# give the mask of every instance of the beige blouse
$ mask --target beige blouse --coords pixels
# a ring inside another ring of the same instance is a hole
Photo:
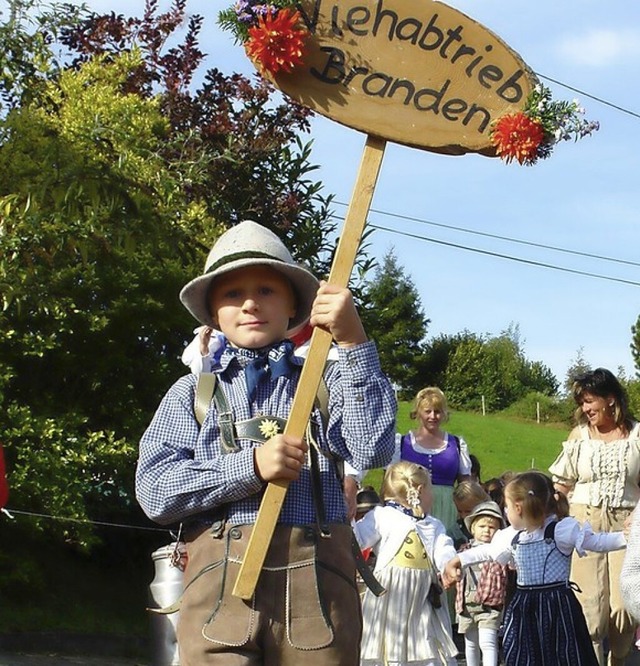
[[[614,508],[634,508],[640,498],[640,488],[638,484],[640,477],[640,423],[636,423],[627,438],[608,442],[591,438],[588,427],[584,425],[579,428],[580,438],[563,441],[561,453],[549,468],[553,481],[574,488],[570,498],[571,503]]]

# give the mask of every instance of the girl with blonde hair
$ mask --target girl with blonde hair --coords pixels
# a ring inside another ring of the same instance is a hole
[[[380,494],[384,506],[376,506],[354,525],[354,530],[361,548],[373,547],[377,557],[374,573],[386,591],[384,595],[376,596],[368,589],[363,596],[363,635],[361,649],[361,666],[402,666],[415,663],[421,666],[455,665],[457,649],[452,639],[450,619],[442,593],[439,574],[448,560],[455,556],[455,550],[442,522],[429,515],[432,503],[432,487],[429,473],[425,468],[415,463],[403,461],[393,464],[386,470]]]

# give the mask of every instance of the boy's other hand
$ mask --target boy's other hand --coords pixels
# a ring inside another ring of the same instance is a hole
[[[308,445],[301,438],[288,435],[279,434],[267,441],[262,445],[254,450],[254,469],[259,478],[267,483],[278,479],[297,480],[305,461]]]
[[[339,346],[344,347],[356,346],[368,340],[356,308],[350,290],[321,281],[311,312],[310,322],[312,326],[317,326],[331,333],[332,337]]]

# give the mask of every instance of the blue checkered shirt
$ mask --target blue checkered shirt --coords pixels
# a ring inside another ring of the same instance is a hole
[[[222,453],[216,408],[212,403],[201,428],[194,415],[194,397],[197,375],[191,374],[181,378],[169,389],[141,440],[136,477],[136,496],[145,513],[154,521],[166,525],[183,521],[208,522],[216,509],[224,506],[228,522],[235,524],[254,524],[266,484],[254,472],[253,450],[259,443],[238,438],[239,451],[231,453]],[[315,407],[310,417],[317,424],[318,444],[323,450],[332,452],[358,469],[378,468],[389,464],[394,449],[396,401],[392,387],[381,370],[374,343],[369,342],[347,349],[338,348],[338,361],[328,366],[324,377],[329,393],[329,418],[327,427],[323,427],[320,411]],[[251,351],[226,348],[218,366],[214,368],[236,421],[263,415],[287,418],[300,375],[296,368],[291,375],[261,381],[253,402],[248,401],[244,372]],[[309,467],[305,465],[298,480],[290,483],[279,519],[280,524],[307,524],[316,522]],[[345,522],[346,514],[341,484],[337,477],[334,462],[321,455],[319,459],[326,518],[329,522]],[[293,356],[292,363],[301,365],[303,360]]]

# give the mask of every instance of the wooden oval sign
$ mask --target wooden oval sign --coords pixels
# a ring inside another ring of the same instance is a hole
[[[496,35],[458,10],[433,0],[302,0],[299,8],[310,33],[304,65],[296,67],[292,73],[280,73],[271,79],[277,87],[296,101],[344,125],[387,140],[440,153],[459,154],[474,152],[494,156],[495,150],[490,141],[491,124],[502,115],[522,110],[528,96],[537,80],[523,60]]]

